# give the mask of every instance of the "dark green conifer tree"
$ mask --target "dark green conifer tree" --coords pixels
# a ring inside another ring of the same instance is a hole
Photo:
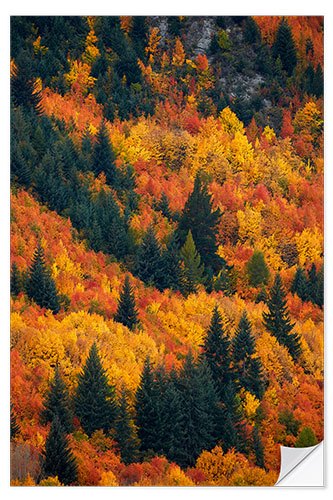
[[[175,369],[173,369],[170,374],[166,384],[162,399],[161,418],[161,422],[160,426],[161,430],[161,442],[162,446],[161,453],[166,456],[168,460],[177,462],[179,455],[179,443],[184,442],[184,428],[185,430],[184,420],[186,416],[183,411],[183,397],[179,389],[178,379],[178,375]]]
[[[121,216],[119,207],[115,200],[115,196],[111,193],[107,193],[103,190],[101,190],[96,198],[95,198],[93,206],[93,222],[92,227],[88,226],[87,231],[90,241],[94,241],[95,246],[98,251],[104,251],[105,253],[112,254],[118,259],[122,258],[127,254],[128,245],[127,236],[123,217]]]
[[[301,431],[299,432],[295,445],[296,448],[302,448],[311,446],[315,446],[318,442],[318,441],[311,427],[303,427]]]
[[[195,180],[194,187],[187,200],[180,218],[177,230],[180,246],[184,245],[189,231],[191,231],[196,248],[201,257],[204,266],[210,266],[214,272],[218,271],[221,267],[221,262],[220,258],[216,253],[218,247],[217,240],[217,225],[220,219],[221,215],[219,208],[214,211],[212,197],[208,192],[208,188],[206,184],[202,182],[198,173]]]
[[[92,160],[93,148],[92,135],[90,132],[89,126],[87,126],[83,132],[81,139],[81,152],[83,160],[85,163],[86,168],[83,170],[92,170]]]
[[[291,292],[296,294],[304,301],[308,300],[308,286],[306,274],[303,268],[298,267],[295,273],[292,284],[291,288]]]
[[[37,85],[34,79],[31,61],[31,56],[27,51],[23,51],[15,58],[15,67],[11,79],[11,96],[14,107],[21,106],[27,110],[33,110],[36,115],[41,115],[43,111],[41,104],[42,97],[41,92],[37,89]]]
[[[313,262],[310,268],[307,272],[308,276],[307,283],[307,294],[308,298],[312,303],[316,304],[317,299],[318,287],[318,279],[316,266]]]
[[[22,146],[18,143],[14,142],[13,146],[10,152],[10,161],[11,179],[21,184],[27,188],[31,185],[32,179],[32,175],[30,167],[28,161],[23,154],[23,150]]]
[[[44,251],[39,241],[37,247],[34,253],[31,265],[29,269],[28,278],[26,288],[27,295],[37,303],[40,307],[44,307],[51,310],[54,314],[60,311],[60,301],[54,280],[51,276],[50,272],[46,265]]]
[[[319,307],[323,308],[324,302],[324,266],[322,265],[318,272],[317,277],[317,286],[316,303]]]
[[[313,79],[313,94],[318,98],[322,96],[324,92],[324,78],[321,64],[319,63],[318,63]]]
[[[117,415],[117,408],[115,394],[115,388],[109,384],[106,372],[103,368],[96,344],[97,343],[93,343],[82,371],[78,377],[78,382],[73,399],[75,414],[79,419],[83,429],[90,436],[96,430],[102,429],[106,435],[114,425]]]
[[[193,239],[191,231],[189,230],[184,246],[180,249],[180,256],[183,262],[182,277],[182,292],[186,295],[196,292],[200,283],[203,283],[203,276],[204,268],[201,264],[201,257],[196,248]]]
[[[149,358],[148,356],[145,361],[140,381],[135,398],[135,421],[138,431],[138,435],[141,445],[141,451],[155,450],[157,440],[159,439],[160,421],[159,400],[161,396],[159,393],[157,385],[155,381],[155,375],[154,370]]]
[[[32,145],[37,154],[37,158],[39,162],[43,157],[46,151],[46,143],[43,131],[40,125],[38,124],[32,138]]]
[[[286,347],[289,351],[294,360],[297,360],[302,351],[301,347],[300,338],[298,334],[292,332],[295,323],[291,323],[289,312],[285,298],[286,294],[279,274],[276,274],[273,286],[270,292],[270,296],[267,304],[269,312],[263,312],[263,324],[266,329],[277,338],[278,342]]]
[[[267,296],[266,289],[263,287],[261,287],[260,290],[257,295],[255,301],[255,303],[259,303],[262,302],[266,303],[267,301]]]
[[[250,286],[256,287],[262,284],[266,284],[269,276],[269,272],[264,256],[262,252],[257,250],[254,250],[253,254],[247,263],[247,270],[249,282]]]
[[[17,422],[16,415],[13,408],[13,404],[11,402],[10,409],[10,439],[12,439],[19,434],[20,430],[21,430],[19,425]]]
[[[146,44],[147,30],[146,16],[133,16],[132,20],[133,20],[132,26],[130,34],[137,57],[139,57],[143,62],[146,58],[144,48]]]
[[[164,270],[165,272],[164,277],[163,288],[166,288],[176,290],[180,290],[182,285],[183,273],[181,265],[180,251],[178,241],[177,233],[173,232],[169,238],[165,248],[163,249],[162,254],[162,260],[164,263]]]
[[[244,34],[244,38],[245,42],[251,44],[260,43],[261,41],[261,32],[259,27],[255,21],[252,16],[247,16],[245,21]]]
[[[255,353],[255,340],[252,331],[251,324],[247,316],[246,311],[244,311],[232,341],[232,355],[234,367],[235,377],[238,385],[249,391],[259,398],[261,398],[263,391],[262,366],[259,358],[253,356]]]
[[[148,285],[154,286],[163,291],[164,273],[164,264],[161,253],[161,248],[154,229],[152,225],[150,224],[147,229],[142,241],[137,250],[135,268],[135,274]]]
[[[275,59],[279,56],[281,60],[282,66],[289,76],[291,75],[297,62],[297,56],[296,47],[291,28],[287,20],[284,17],[281,21],[277,30],[276,37],[272,49],[273,55]]]
[[[73,415],[69,407],[69,395],[65,383],[60,375],[58,365],[55,368],[54,378],[51,383],[45,398],[40,416],[41,421],[45,426],[48,422],[52,422],[57,416],[65,434],[71,433],[73,429],[72,422]]]
[[[313,87],[314,75],[315,75],[313,66],[311,62],[310,62],[304,73],[304,88],[306,92],[310,95],[314,93],[313,91]]]
[[[237,389],[235,383],[231,380],[230,380],[224,393],[224,401],[218,405],[219,410],[216,428],[216,435],[217,441],[222,441],[222,446],[224,451],[228,451],[229,449],[234,448],[238,451],[242,452],[246,451],[245,427],[242,421],[239,398],[237,395]]]
[[[111,145],[109,135],[106,127],[106,123],[107,122],[103,121],[96,135],[96,143],[95,141],[92,157],[92,166],[94,174],[97,176],[102,172],[104,172],[107,182],[114,187],[117,183],[117,169],[115,164],[116,156]]]
[[[118,416],[115,422],[115,439],[118,444],[120,451],[122,460],[126,465],[138,461],[140,443],[139,442],[131,413],[126,392],[127,391],[123,390],[118,405]]]
[[[115,321],[121,323],[126,326],[131,330],[139,323],[138,314],[136,307],[134,292],[132,287],[130,283],[129,277],[130,276],[126,275],[124,285],[119,297],[117,312],[114,318]]]
[[[164,217],[166,217],[170,220],[172,220],[172,212],[170,208],[169,201],[164,191],[163,192],[160,199],[156,204],[156,209],[160,211]]]
[[[255,463],[258,467],[263,468],[265,467],[264,462],[264,448],[259,431],[257,426],[254,426],[252,433],[252,445],[255,456]]]
[[[280,424],[285,426],[286,432],[288,435],[292,435],[296,437],[297,437],[301,423],[301,422],[296,419],[295,418],[293,412],[287,409],[283,410],[278,413],[278,421]]]
[[[65,434],[62,426],[57,416],[56,416],[51,425],[48,437],[46,438],[45,448],[42,453],[43,459],[43,472],[45,477],[49,476],[53,477],[57,476],[60,482],[65,485],[74,485],[78,479],[78,469],[76,460],[69,445],[68,439]]]
[[[184,417],[181,423],[180,428],[182,441],[175,458],[176,462],[182,467],[190,466],[194,466],[197,458],[204,449],[211,449],[215,443],[215,419],[217,400],[216,390],[209,367],[205,358],[203,358],[198,362],[194,361],[191,350],[186,357],[182,368],[179,374],[178,385],[182,398],[182,410]]]
[[[206,359],[212,374],[213,379],[215,384],[219,401],[223,401],[224,399],[225,391],[232,376],[231,369],[231,364],[230,341],[223,328],[222,318],[217,306],[215,305],[209,328],[203,346],[203,354]]]
[[[115,69],[120,80],[122,85],[120,88],[123,95],[121,101],[118,105],[120,109],[122,104],[124,107],[123,116],[127,114],[130,110],[130,106],[131,102],[128,88],[133,84],[140,83],[142,80],[142,73],[140,68],[138,64],[138,54],[136,49],[140,49],[138,50],[141,51],[139,43],[135,49],[130,45],[129,40],[126,40],[124,52],[121,54],[115,64]]]
[[[10,292],[13,297],[15,297],[19,294],[22,289],[22,283],[21,274],[18,269],[15,262],[13,262],[11,270],[10,285]]]
[[[119,55],[123,53],[125,49],[126,43],[126,37],[121,29],[120,20],[120,16],[101,16],[100,25],[97,29],[96,33],[98,37],[100,30],[101,39],[107,49],[110,48]]]

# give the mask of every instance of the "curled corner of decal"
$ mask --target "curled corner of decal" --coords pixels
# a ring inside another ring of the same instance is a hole
[[[314,446],[303,448],[291,448],[283,446],[280,446],[281,454],[281,461],[280,474],[275,486],[316,487],[324,487],[324,445],[322,440],[322,442]]]

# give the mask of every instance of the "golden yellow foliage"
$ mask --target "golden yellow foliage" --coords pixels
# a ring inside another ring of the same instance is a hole
[[[258,207],[251,207],[247,205],[244,211],[239,209],[237,212],[237,217],[239,225],[239,237],[242,242],[248,242],[252,244],[258,240],[261,234],[262,220],[260,209],[258,211]]]
[[[11,486],[36,486],[34,479],[30,476],[29,472],[26,477],[22,480],[17,479],[11,480]]]
[[[172,64],[175,66],[180,67],[184,64],[185,60],[185,54],[183,46],[179,38],[176,38],[175,47],[173,51],[172,58]]]
[[[159,28],[155,27],[154,28],[150,28],[149,33],[148,45],[145,49],[146,54],[148,58],[149,64],[154,64],[155,60],[155,59],[159,54],[158,47],[161,37],[159,34]]]
[[[112,471],[108,471],[106,472],[102,472],[100,481],[99,481],[98,485],[101,486],[119,486],[119,485],[115,476],[113,472]]]
[[[64,78],[70,87],[74,82],[78,82],[81,91],[83,95],[87,95],[89,90],[95,85],[96,79],[90,75],[91,71],[91,66],[85,62],[74,60],[69,60],[70,67],[70,71],[64,74]]]
[[[257,410],[260,405],[260,402],[254,395],[247,391],[243,390],[241,394],[241,404],[244,412],[250,422],[253,422],[253,420],[255,416]]]
[[[316,105],[313,101],[310,101],[305,104],[303,108],[298,109],[295,116],[293,123],[296,132],[305,132],[312,136],[313,140],[317,138],[321,132],[323,127],[323,121],[320,110],[318,109]]]
[[[218,486],[223,486],[227,485],[230,478],[236,473],[242,471],[244,466],[248,465],[248,462],[244,456],[233,449],[226,452],[225,454],[220,446],[216,446],[212,451],[203,451],[196,461],[196,468],[202,471],[211,483]]]
[[[301,233],[296,233],[295,238],[298,253],[299,263],[302,268],[306,265],[309,265],[313,262],[321,258],[323,250],[323,235],[319,229],[316,227],[313,229],[309,228],[305,228]]]
[[[193,486],[195,485],[190,478],[186,476],[184,472],[181,470],[179,466],[174,466],[169,469],[166,475],[166,477],[161,483],[161,485],[166,486]]]
[[[60,482],[58,478],[58,476],[52,477],[50,476],[40,481],[39,486],[64,486]]]
[[[38,36],[36,40],[33,43],[33,49],[35,54],[41,53],[43,55],[48,51],[48,47],[41,45],[41,36]]]
[[[222,127],[223,131],[228,133],[229,134],[234,134],[237,132],[241,132],[239,133],[244,134],[245,132],[243,123],[238,119],[235,113],[231,111],[229,107],[225,107],[221,112],[219,117],[219,121]]]

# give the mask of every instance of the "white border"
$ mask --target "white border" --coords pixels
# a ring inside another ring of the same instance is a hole
[[[148,488],[99,488],[94,492],[91,487],[67,488],[47,488],[9,488],[9,450],[7,445],[9,432],[8,411],[9,403],[9,311],[9,139],[9,15],[178,15],[325,15],[325,182],[325,250],[326,256],[325,269],[326,291],[325,320],[325,367],[325,391],[326,395],[325,408],[325,422],[328,423],[329,400],[327,386],[331,371],[327,362],[332,343],[330,339],[327,324],[331,325],[331,314],[328,305],[330,298],[327,288],[331,275],[330,252],[332,237],[332,224],[329,217],[332,207],[332,175],[330,171],[333,165],[329,165],[329,156],[331,148],[329,138],[331,78],[331,58],[329,54],[329,47],[333,47],[330,1],[318,0],[290,1],[282,0],[278,2],[253,0],[229,2],[205,0],[199,3],[192,0],[157,2],[142,0],[132,0],[121,3],[98,1],[65,2],[61,0],[52,5],[44,0],[31,2],[16,0],[1,6],[0,22],[1,26],[2,97],[1,164],[0,170],[1,182],[1,246],[1,317],[3,327],[1,333],[1,419],[2,451],[1,456],[0,491],[12,498],[29,497],[39,498],[64,496],[77,497],[89,497],[96,494],[100,497],[120,499],[134,497],[139,500],[149,498],[167,499],[170,495],[181,498],[188,497],[195,499],[203,496],[235,498],[242,494],[241,488],[226,487],[222,489],[217,487],[205,488],[198,487],[188,488]],[[327,465],[331,443],[331,433],[326,424],[325,429],[326,480],[327,488],[285,488],[282,492],[280,488],[249,487],[242,493],[251,500],[262,495],[282,495],[287,498],[301,495],[303,499],[326,495],[332,489],[327,471],[332,468],[332,464]]]

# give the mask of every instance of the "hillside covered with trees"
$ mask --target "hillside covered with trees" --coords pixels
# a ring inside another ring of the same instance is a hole
[[[323,33],[323,17],[310,16],[235,16],[231,17],[153,16],[11,16],[11,342],[11,485],[151,486],[223,486],[274,485],[280,470],[280,445],[302,447],[314,445],[323,439]]]

